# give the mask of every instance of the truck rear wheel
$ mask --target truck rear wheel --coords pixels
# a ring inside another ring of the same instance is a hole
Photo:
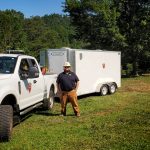
[[[101,86],[100,91],[100,95],[104,96],[107,95],[108,91],[108,86],[105,84]]]
[[[13,110],[12,106],[8,105],[0,105],[0,141],[9,141],[11,137],[13,125]]]
[[[52,90],[51,89],[49,95],[48,99],[44,100],[44,102],[43,106],[45,110],[48,110],[53,108],[54,102],[54,91]]]

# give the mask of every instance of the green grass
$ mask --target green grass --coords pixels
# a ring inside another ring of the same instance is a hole
[[[115,94],[106,96],[90,96],[79,100],[79,103],[81,111],[81,117],[77,118],[78,117],[73,116],[73,112],[72,108],[70,104],[68,104],[67,109],[67,116],[65,117],[57,116],[60,112],[60,104],[56,102],[53,111],[41,112],[43,111],[37,111],[18,125],[14,127],[13,132],[12,139],[10,142],[0,143],[0,150],[106,150],[149,150],[150,148],[150,77],[139,77],[137,78],[122,79],[122,86]]]

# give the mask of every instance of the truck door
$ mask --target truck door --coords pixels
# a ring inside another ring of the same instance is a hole
[[[32,99],[34,102],[35,103],[40,101],[43,100],[44,92],[44,87],[45,85],[43,75],[41,74],[40,73],[37,62],[33,59],[28,59],[30,66],[31,67],[36,67],[38,71],[39,75],[38,78],[36,75],[35,77],[30,79],[31,84],[31,88],[30,92],[31,92]]]
[[[23,78],[22,79],[21,74],[23,71],[27,73],[27,77],[29,72],[29,66],[30,68],[31,64],[32,61],[28,59],[22,59],[20,64],[19,71],[20,81],[18,83],[20,99],[21,107],[20,109],[22,109],[32,105],[32,104],[36,104],[35,103],[40,101],[41,100],[42,100],[44,85],[44,83],[41,83],[43,81],[44,82],[43,79],[39,79],[42,77],[40,76],[37,78],[28,78],[28,77]],[[35,61],[34,58],[33,61]],[[35,64],[36,66],[36,61]]]

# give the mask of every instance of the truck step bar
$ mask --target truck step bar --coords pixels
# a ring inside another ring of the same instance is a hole
[[[44,104],[41,102],[39,103],[38,103],[32,106],[27,108],[19,113],[21,114],[19,115],[23,115],[36,108]]]

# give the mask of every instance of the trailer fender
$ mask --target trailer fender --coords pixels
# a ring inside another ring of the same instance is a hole
[[[111,78],[102,78],[104,79],[100,78],[102,79],[97,80],[94,86],[95,86],[96,92],[100,92],[101,87],[104,85],[108,85],[109,86],[113,83],[115,83],[113,79]]]

